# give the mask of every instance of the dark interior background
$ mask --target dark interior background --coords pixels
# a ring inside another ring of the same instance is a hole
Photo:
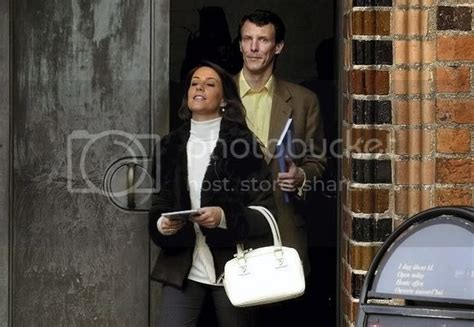
[[[316,77],[315,51],[322,40],[334,36],[334,0],[262,0],[258,1],[198,0],[172,0],[170,4],[170,81],[176,81],[180,80],[180,72],[186,53],[186,46],[191,35],[200,36],[206,39],[218,39],[227,32],[232,41],[236,38],[238,25],[242,16],[256,9],[269,9],[279,14],[287,26],[286,47],[279,59],[277,72],[280,76],[297,83]],[[222,16],[218,14],[207,14],[203,11],[203,7],[220,7],[225,15],[228,30],[218,30],[226,27],[221,20]],[[215,28],[210,32],[204,35],[205,31],[200,31],[200,25],[211,25]],[[200,19],[201,17],[208,19],[214,19],[211,24]]]
[[[285,49],[278,59],[276,74],[280,77],[296,83],[310,85],[322,75],[326,75],[324,80],[333,80],[334,65],[336,56],[334,52],[335,20],[335,11],[334,0],[268,0],[256,1],[196,0],[192,1],[182,0],[172,0],[170,6],[170,127],[174,128],[180,123],[176,116],[176,111],[180,104],[182,93],[181,82],[187,72],[201,59],[210,59],[219,63],[232,73],[239,72],[241,65],[241,59],[237,39],[237,28],[242,16],[256,9],[269,9],[281,16],[286,25]],[[337,116],[333,107],[329,116]],[[317,64],[318,54],[323,64]],[[335,123],[333,130],[336,130],[337,123]]]

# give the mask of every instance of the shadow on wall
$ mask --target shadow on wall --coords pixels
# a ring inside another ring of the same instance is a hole
[[[220,7],[204,7],[198,10],[199,16],[199,29],[196,33],[190,32],[188,37],[186,49],[186,54],[181,69],[181,80],[185,79],[187,73],[202,60],[209,60],[219,65],[227,70],[230,74],[236,74],[242,68],[242,61],[237,38],[232,42],[228,25],[224,10]]]
[[[326,151],[328,163],[326,170],[316,191],[307,193],[303,208],[303,214],[307,223],[309,252],[311,271],[308,281],[307,294],[304,304],[307,312],[312,312],[313,308],[318,308],[317,318],[309,313],[307,318],[317,322],[322,326],[336,326],[337,245],[337,198],[338,188],[337,161],[330,151]],[[320,42],[315,52],[315,59],[317,71],[317,78],[300,83],[318,95],[323,122],[326,141],[328,145],[335,141],[338,137],[337,82],[335,76],[336,69],[335,38],[331,37]]]
[[[198,10],[199,16],[199,30],[195,32],[190,31],[187,41],[185,58],[181,66],[180,81],[170,81],[170,108],[172,108],[170,115],[170,131],[176,128],[182,123],[177,115],[177,110],[180,106],[184,89],[183,81],[190,70],[203,60],[208,60],[218,64],[232,74],[239,72],[242,66],[242,59],[237,38],[232,42],[228,25],[224,10],[220,7],[203,7]]]

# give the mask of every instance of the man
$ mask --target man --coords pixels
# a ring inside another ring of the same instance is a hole
[[[278,213],[278,222],[282,239],[284,245],[297,249],[303,262],[305,273],[307,276],[310,270],[307,247],[307,239],[304,220],[301,211],[305,193],[324,172],[326,161],[322,153],[323,129],[318,100],[315,94],[304,87],[279,79],[273,74],[277,57],[282,51],[284,47],[285,26],[280,17],[270,11],[258,10],[243,17],[238,28],[240,48],[243,58],[243,68],[236,78],[242,100],[246,108],[248,125],[266,147],[269,156],[267,160],[276,178],[277,184],[275,195]],[[287,158],[288,172],[280,172],[278,162],[275,156],[276,143],[289,117],[293,118],[294,137],[295,141],[294,158]],[[285,201],[283,191],[291,194],[289,203]]]
[[[308,252],[306,225],[303,215],[305,192],[309,190],[316,180],[322,176],[326,165],[326,160],[322,153],[322,146],[324,135],[317,96],[306,88],[280,79],[273,74],[278,56],[284,48],[285,25],[279,16],[267,10],[258,10],[243,17],[238,28],[240,48],[243,59],[243,70],[235,77],[243,103],[246,108],[248,125],[266,147],[268,156],[267,161],[270,166],[276,180],[275,197],[278,214],[278,222],[283,244],[296,249],[302,259],[306,277],[309,275],[310,267]],[[263,311],[262,326],[270,326],[290,324],[308,314],[304,299],[300,298],[297,300],[284,302],[266,307]],[[288,171],[280,173],[278,161],[275,157],[276,143],[289,117],[293,119],[294,138],[295,142],[294,157],[286,159]],[[290,202],[285,201],[284,192],[290,193]]]

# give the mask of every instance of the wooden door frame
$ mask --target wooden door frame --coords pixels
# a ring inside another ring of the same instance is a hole
[[[150,20],[150,36],[151,40],[150,51],[150,112],[150,133],[161,136],[166,135],[169,131],[169,66],[170,32],[170,0],[150,0],[150,11],[151,15]],[[161,287],[157,282],[149,281],[149,326],[156,326],[156,320],[159,314],[158,305],[161,292]],[[150,274],[159,253],[158,249],[150,239],[149,252],[149,264]]]

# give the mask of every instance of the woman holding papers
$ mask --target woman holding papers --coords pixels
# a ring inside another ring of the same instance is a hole
[[[186,80],[186,89],[179,112],[180,117],[187,120],[185,124],[162,139],[154,159],[159,161],[155,174],[158,192],[153,195],[153,204],[149,214],[151,237],[161,250],[151,277],[164,284],[160,306],[160,316],[158,326],[174,327],[195,326],[205,297],[210,295],[213,299],[219,326],[251,326],[253,317],[248,309],[236,308],[231,305],[219,280],[226,262],[232,258],[237,243],[246,242],[262,243],[271,239],[271,233],[265,218],[256,211],[248,208],[251,204],[274,209],[271,177],[258,142],[245,123],[245,112],[232,77],[217,65],[207,62],[191,70]],[[176,215],[172,212],[191,209],[197,210]]]

